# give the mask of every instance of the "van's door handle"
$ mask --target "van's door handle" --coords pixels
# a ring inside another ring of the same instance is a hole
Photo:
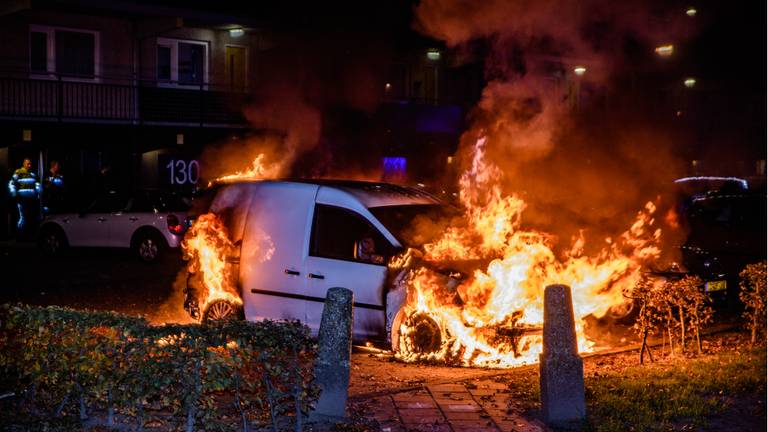
[[[320,279],[324,279],[325,278],[324,275],[318,274],[309,273],[308,276],[310,278]]]
[[[98,217],[97,220],[99,222],[105,222],[106,220],[106,219],[102,217]]]
[[[288,275],[292,275],[296,276],[300,275],[300,272],[298,271],[286,269],[284,269],[284,273]]]
[[[138,217],[132,216],[134,217],[129,217],[129,220],[133,222],[137,221],[138,219]]]

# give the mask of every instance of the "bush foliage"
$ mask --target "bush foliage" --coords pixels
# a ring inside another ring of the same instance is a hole
[[[739,295],[740,300],[744,303],[745,308],[743,316],[748,327],[751,331],[751,343],[755,344],[759,335],[763,336],[763,341],[765,338],[766,322],[766,262],[748,264],[740,274],[741,281],[740,283],[741,291]]]
[[[146,424],[161,425],[163,429],[198,430],[201,424],[208,430],[248,430],[255,425],[271,424],[273,429],[284,429],[286,420],[298,424],[319,394],[312,382],[316,348],[307,327],[297,322],[260,322],[230,321],[209,325],[175,325],[151,326],[144,319],[107,312],[85,312],[56,307],[35,307],[19,305],[2,305],[0,309],[0,373],[4,378],[1,384],[15,393],[18,412],[45,418],[73,418],[85,424],[102,424],[107,426],[140,430]]]
[[[639,363],[643,363],[644,355],[646,351],[653,362],[653,356],[647,342],[648,336],[660,332],[667,335],[671,353],[674,349],[675,339],[679,338],[681,352],[685,352],[687,336],[694,339],[697,352],[701,354],[702,349],[700,331],[712,321],[713,310],[708,304],[712,302],[703,290],[704,282],[697,276],[687,276],[679,280],[660,282],[655,283],[647,277],[641,278],[633,289],[631,296],[638,304],[640,309],[634,328],[642,339]]]

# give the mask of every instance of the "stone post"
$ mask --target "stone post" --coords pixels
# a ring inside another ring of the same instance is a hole
[[[570,287],[563,285],[550,285],[545,288],[543,344],[543,351],[540,357],[540,390],[543,419],[548,424],[561,427],[576,426],[585,419],[585,408],[583,362],[578,352]]]
[[[311,419],[334,418],[344,418],[350,378],[351,341],[353,317],[353,293],[350,289],[336,287],[328,290],[322,315],[318,336],[318,355],[315,368],[315,382],[319,385],[321,392],[315,409],[311,415]]]

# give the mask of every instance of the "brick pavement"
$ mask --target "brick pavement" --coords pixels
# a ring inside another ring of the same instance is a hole
[[[546,430],[539,421],[524,418],[522,411],[514,406],[506,385],[487,379],[463,383],[428,385],[421,389],[376,397],[366,401],[367,415],[374,417],[385,432],[426,431],[454,432],[475,431],[532,432]]]

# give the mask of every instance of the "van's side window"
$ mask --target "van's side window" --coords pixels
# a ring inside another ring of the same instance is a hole
[[[319,257],[361,262],[371,264],[385,265],[385,256],[390,248],[389,244],[380,232],[359,214],[343,208],[318,204],[315,209],[310,246],[310,255]]]

